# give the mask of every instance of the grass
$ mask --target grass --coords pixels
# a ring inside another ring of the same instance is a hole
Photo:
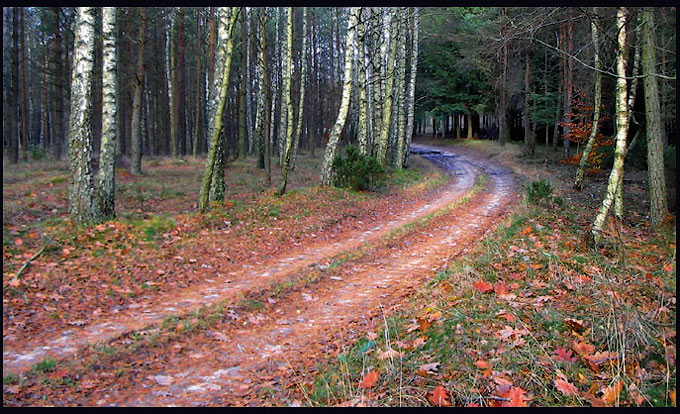
[[[406,406],[429,405],[425,394],[439,384],[446,388],[454,405],[487,404],[497,390],[493,378],[505,378],[529,393],[531,406],[588,405],[591,397],[602,402],[608,389],[621,380],[623,385],[622,393],[609,405],[671,406],[670,393],[676,388],[674,357],[666,359],[667,349],[674,349],[675,341],[660,336],[675,324],[675,268],[671,267],[675,256],[674,231],[665,231],[652,236],[641,227],[623,228],[621,242],[613,241],[609,249],[592,250],[584,244],[585,223],[592,219],[592,212],[572,202],[561,204],[559,198],[545,196],[539,204],[528,203],[522,206],[488,237],[464,257],[449,263],[445,271],[437,273],[418,293],[406,308],[385,319],[379,328],[384,332],[371,340],[365,336],[354,342],[335,359],[320,363],[308,405],[331,405],[362,401],[367,405]],[[574,341],[590,343],[597,352],[612,352],[619,356],[592,368],[580,357],[574,362],[561,361],[555,354],[558,347],[571,351]],[[495,283],[518,284],[511,291],[517,299],[505,299],[495,294],[481,294],[472,285],[479,280]],[[553,384],[559,370],[581,393],[566,397]],[[363,390],[356,385],[371,368],[381,373],[379,382],[372,390]],[[378,358],[389,347],[401,352],[402,356],[391,359]],[[575,329],[565,321],[569,318],[584,321],[585,330]],[[437,372],[426,373],[419,368],[430,363],[439,363]],[[621,261],[618,244],[624,246],[625,260]],[[429,323],[422,323],[439,312],[443,315]],[[642,377],[636,374],[641,367],[647,374]]]

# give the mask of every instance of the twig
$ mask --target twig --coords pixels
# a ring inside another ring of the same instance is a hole
[[[19,279],[21,275],[25,270],[31,263],[34,260],[40,256],[44,251],[47,245],[52,241],[53,237],[50,237],[50,239],[42,245],[41,249],[34,255],[23,264],[22,266],[12,278],[10,282],[10,283]]]

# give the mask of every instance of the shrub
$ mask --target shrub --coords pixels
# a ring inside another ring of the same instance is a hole
[[[544,180],[538,181],[532,181],[527,190],[527,200],[529,203],[538,204],[542,200],[551,200],[551,195],[553,191],[553,188],[548,181]]]
[[[349,146],[346,150],[346,157],[339,156],[334,159],[332,167],[334,174],[334,185],[337,187],[350,188],[356,191],[363,190],[372,190],[381,184],[385,174],[385,170],[380,164],[375,157],[368,156],[360,154],[357,148],[353,146]]]

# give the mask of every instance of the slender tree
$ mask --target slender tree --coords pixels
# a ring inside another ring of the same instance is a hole
[[[352,48],[356,31],[358,11],[356,7],[352,7],[348,24],[348,29],[345,50],[346,48],[345,59],[344,82],[341,102],[337,118],[330,134],[324,157],[320,180],[320,185],[331,185],[331,170],[335,155],[341,131],[344,127],[349,108],[352,86],[352,75],[353,57]]]
[[[300,79],[298,111],[297,121],[293,136],[293,145],[290,164],[290,169],[294,170],[296,162],[300,138],[303,126],[304,110],[304,106],[306,95],[306,86],[308,82],[307,70],[307,66],[306,62],[307,58],[307,35],[308,19],[307,8],[303,8],[302,13],[302,40],[300,56]]]
[[[591,33],[594,51],[595,85],[594,110],[592,128],[585,148],[578,165],[576,177],[573,187],[577,190],[581,191],[587,161],[592,150],[598,131],[600,113],[602,89],[602,78],[599,48],[599,28],[597,20],[597,9],[594,7],[593,12],[594,18],[591,22]]]
[[[616,86],[616,144],[614,156],[614,163],[610,174],[605,196],[596,216],[591,232],[596,246],[600,242],[603,225],[611,207],[617,189],[616,187],[622,183],[623,168],[626,146],[626,139],[628,131],[629,119],[627,99],[626,62],[627,64],[626,51],[626,22],[628,13],[625,7],[619,7],[617,11],[616,26],[618,31],[617,40],[616,73],[617,73]]]
[[[287,11],[288,21],[286,33],[287,32],[283,71],[283,98],[286,108],[286,114],[285,141],[281,166],[282,178],[276,194],[280,196],[284,194],[286,189],[288,172],[290,164],[293,141],[294,128],[293,121],[293,110],[294,110],[291,93],[291,78],[293,47],[293,34],[294,12],[293,8],[289,7]]]
[[[115,180],[114,176],[115,168],[116,122],[116,39],[116,8],[106,7],[102,9],[103,58],[102,111],[102,134],[100,152],[100,167],[98,176],[97,201],[100,215],[104,219],[113,218],[115,213]]]
[[[410,29],[412,36],[410,74],[407,97],[407,116],[406,139],[406,148],[404,156],[404,166],[408,168],[409,164],[410,146],[414,128],[415,98],[415,90],[418,61],[418,44],[419,12],[417,8],[412,8],[410,12],[411,16],[411,29]]]
[[[213,176],[220,174],[223,182],[224,171],[215,168],[217,154],[222,152],[219,144],[222,127],[222,116],[226,105],[233,48],[233,31],[238,14],[238,8],[220,8],[220,21],[218,31],[218,49],[216,67],[218,75],[212,88],[220,93],[212,93],[210,107],[210,122],[209,126],[210,140],[208,155],[199,198],[199,210],[202,214],[207,211],[209,197],[213,183]],[[221,191],[222,199],[224,195],[224,187]]]
[[[137,50],[137,57],[135,77],[135,85],[133,95],[133,101],[131,127],[131,148],[132,158],[131,162],[130,173],[134,175],[138,175],[142,174],[142,165],[141,161],[142,157],[141,122],[142,106],[142,96],[144,81],[144,56],[145,38],[146,16],[146,8],[138,7],[139,17],[139,28]]]

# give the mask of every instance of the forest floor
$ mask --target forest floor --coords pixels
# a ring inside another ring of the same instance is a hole
[[[118,172],[118,219],[90,229],[73,229],[66,217],[66,166],[21,167],[3,170],[3,405],[397,405],[492,403],[506,404],[667,403],[675,398],[675,331],[675,299],[674,232],[652,236],[644,224],[644,207],[631,207],[633,219],[619,228],[621,240],[596,253],[583,246],[584,227],[598,195],[566,194],[557,173],[556,192],[567,200],[562,207],[552,200],[537,208],[519,202],[517,185],[547,175],[545,167],[523,159],[516,147],[501,151],[491,143],[469,141],[451,146],[454,156],[427,154],[412,157],[415,168],[397,175],[390,186],[377,194],[314,188],[319,161],[301,156],[290,193],[280,199],[262,185],[263,173],[241,161],[233,163],[227,173],[229,200],[202,217],[194,213],[202,161],[149,160],[147,176],[135,177]],[[620,314],[635,334],[634,349],[610,325]],[[16,282],[11,276],[44,245],[48,246]],[[547,371],[560,363],[559,382],[549,382]],[[563,397],[554,390],[557,384],[573,394]],[[561,360],[549,355],[558,343]],[[626,257],[626,266],[621,272],[620,257]]]

